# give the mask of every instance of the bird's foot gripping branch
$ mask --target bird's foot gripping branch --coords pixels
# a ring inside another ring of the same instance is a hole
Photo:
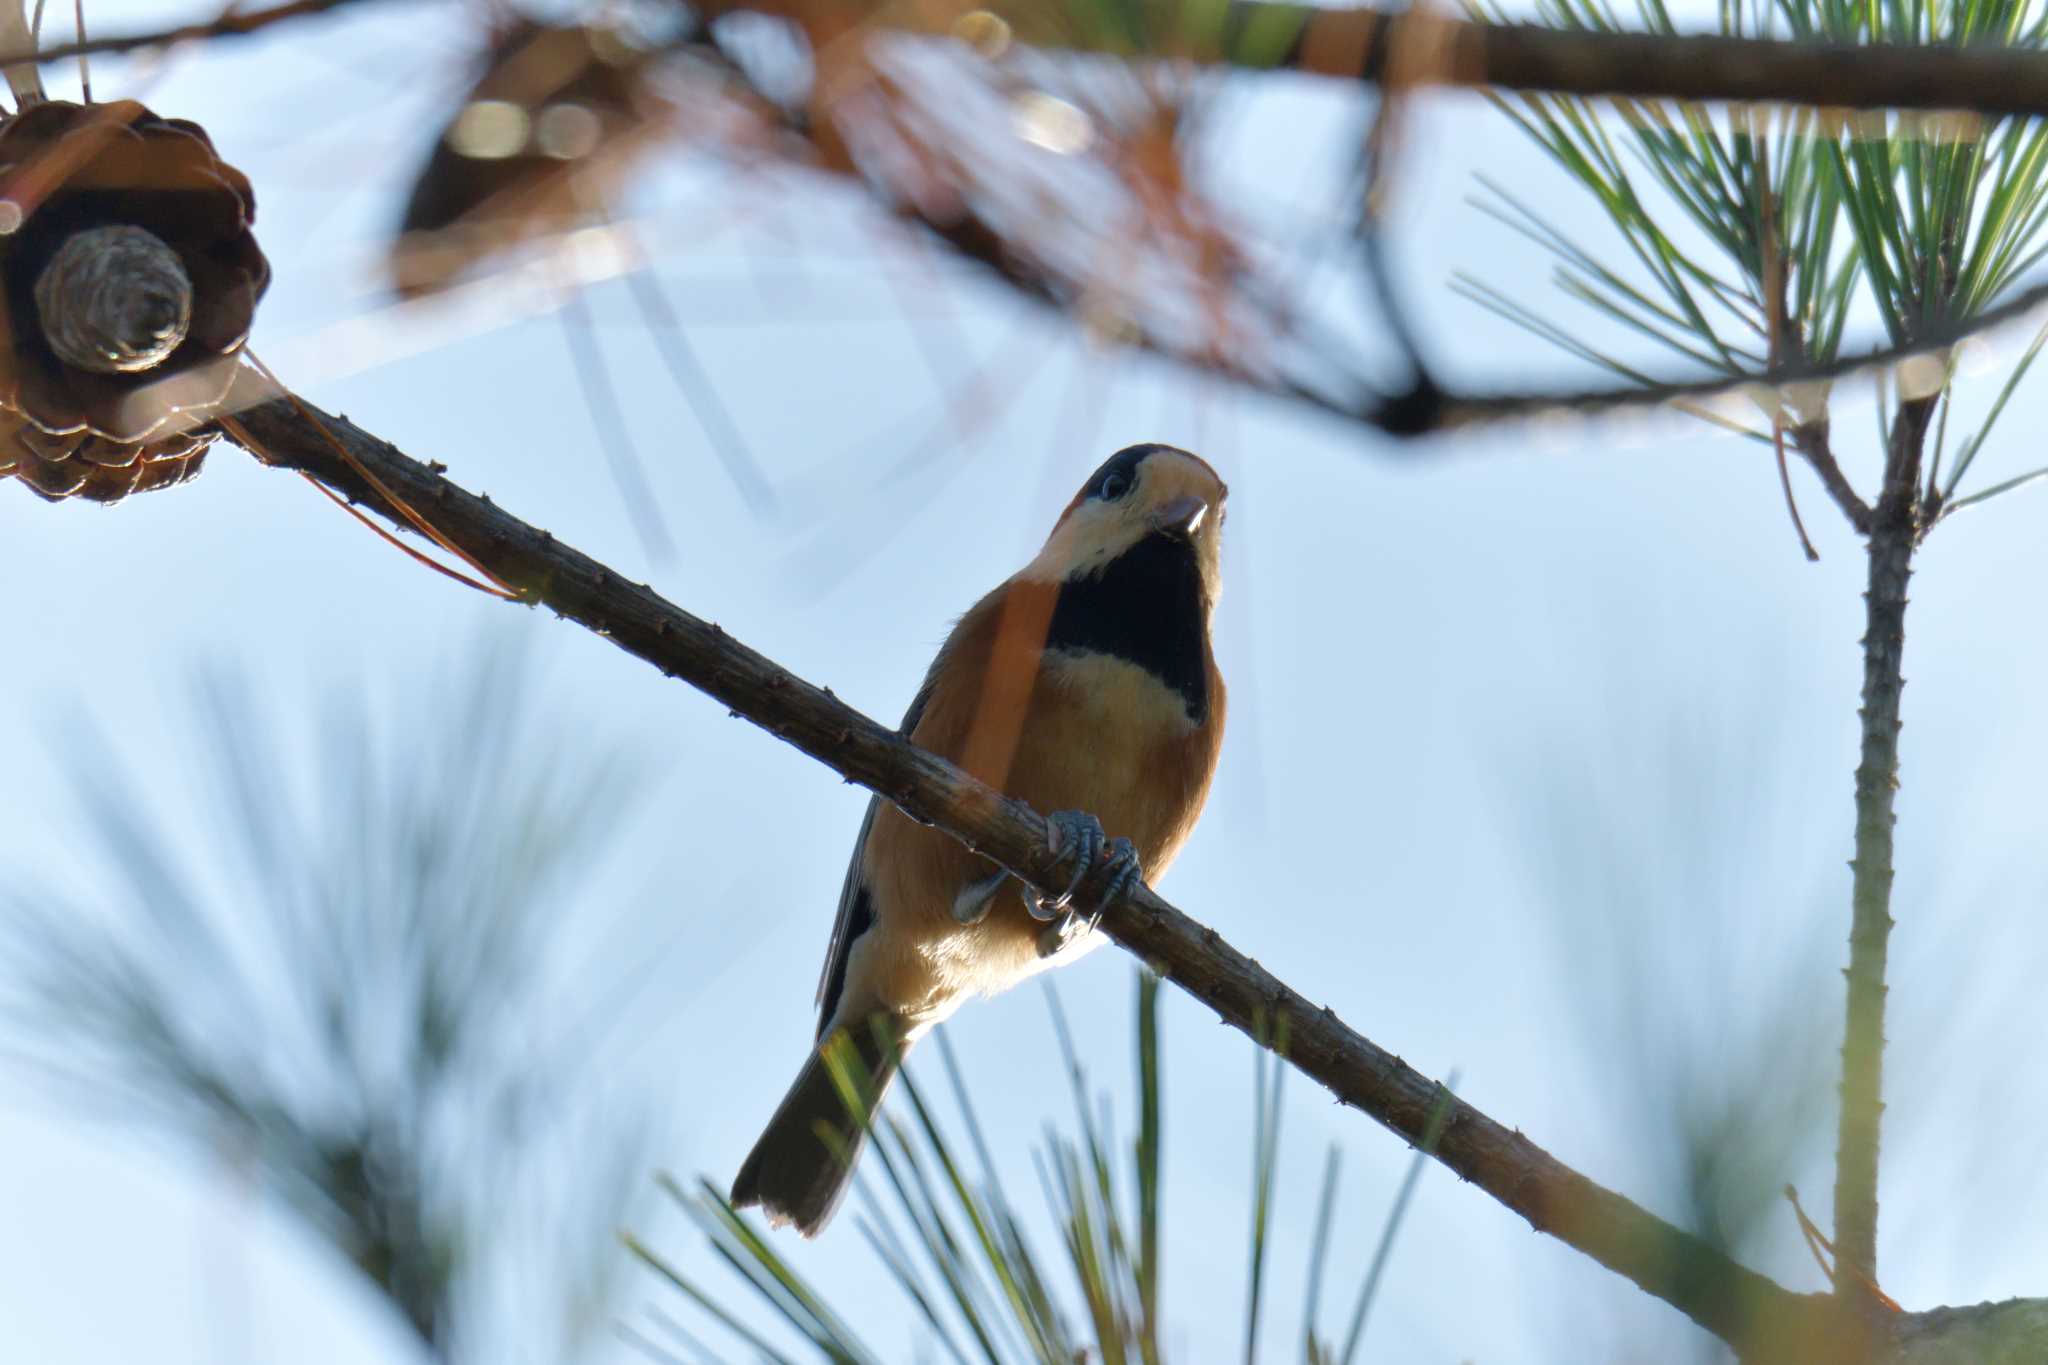
[[[1413,1145],[1441,1126],[1432,1151],[1438,1161],[1526,1220],[1674,1306],[1752,1361],[1826,1365],[1831,1362],[2033,1361],[2048,1357],[2048,1303],[2026,1301],[1869,1318],[1840,1307],[1831,1296],[1791,1292],[1556,1160],[1529,1139],[1464,1102],[1296,993],[1235,948],[1142,885],[1104,911],[1100,929],[1256,1041],[1285,1036],[1287,1062]],[[405,529],[429,519],[436,534],[518,593],[609,639],[634,656],[706,692],[728,708],[1052,896],[1062,891],[1073,869],[1049,840],[1046,819],[777,665],[727,634],[493,504],[353,424],[281,399],[243,411],[237,428],[267,464],[299,471]]]

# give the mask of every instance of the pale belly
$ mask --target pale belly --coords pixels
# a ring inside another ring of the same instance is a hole
[[[1039,685],[1062,692],[1057,706],[1037,711],[1022,735],[1006,789],[1042,813],[1081,809],[1099,816],[1108,835],[1129,837],[1137,845],[1147,882],[1155,882],[1179,852],[1203,793],[1182,779],[1167,779],[1154,757],[1192,730],[1175,705],[1161,705],[1159,682],[1139,669],[1094,666],[1085,687],[1075,685],[1057,659],[1049,657]],[[914,827],[893,809],[881,818],[894,828],[876,830],[898,853],[926,867],[949,865],[946,896],[918,896],[932,904],[878,904],[877,922],[853,947],[852,977],[871,984],[879,1003],[917,1034],[944,1020],[966,999],[1006,991],[1046,968],[1072,962],[1107,941],[1099,932],[1075,933],[1049,957],[1040,949],[1050,925],[1030,915],[1014,882],[1004,884],[980,921],[964,926],[953,917],[950,898],[989,869],[935,829]],[[932,879],[923,876],[895,884],[900,891],[932,886]],[[1150,724],[1134,724],[1132,717],[1154,718]]]

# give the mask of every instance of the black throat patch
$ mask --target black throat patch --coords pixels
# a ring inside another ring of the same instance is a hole
[[[1187,715],[1197,726],[1206,720],[1208,699],[1205,660],[1206,606],[1193,545],[1157,532],[1144,538],[1094,576],[1062,582],[1046,640],[1046,648],[1098,653],[1127,661],[1145,670],[1182,698]]]

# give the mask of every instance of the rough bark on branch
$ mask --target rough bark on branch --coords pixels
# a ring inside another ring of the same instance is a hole
[[[828,42],[861,25],[888,31],[944,35],[969,10],[992,10],[1009,23],[1018,43],[1045,49],[1088,50],[1123,57],[1163,57],[1256,70],[1288,70],[1377,85],[1398,59],[1403,83],[1579,95],[1799,104],[1850,109],[1959,110],[2020,116],[2048,112],[2048,55],[1993,44],[1971,47],[1830,44],[1694,35],[1573,31],[1460,19],[1419,9],[1333,8],[1258,0],[1232,0],[1218,22],[1204,9],[1199,25],[1147,33],[1143,52],[1122,35],[1073,23],[1059,7],[1031,1],[850,6],[837,0],[701,0],[692,8],[709,15],[746,12],[783,18]],[[1252,32],[1293,34],[1292,42],[1276,45],[1241,41]]]
[[[2048,54],[1991,44],[1972,47],[1837,45],[1698,35],[1588,32],[1477,22],[1420,11],[1321,8],[1259,0],[1232,0],[1215,32],[1233,36],[1260,29],[1295,32],[1293,42],[1248,56],[1224,42],[1169,31],[1154,36],[1159,48],[1143,54],[1109,41],[1088,45],[1078,24],[1044,21],[1046,6],[1023,3],[989,5],[1011,21],[1020,41],[1040,47],[1094,50],[1125,57],[1169,57],[1256,70],[1283,69],[1377,85],[1398,45],[1414,42],[1429,60],[1402,64],[1404,83],[1580,95],[1798,104],[1851,109],[1951,110],[2022,116],[2048,113]],[[861,24],[902,32],[942,33],[977,4],[850,6],[834,0],[705,0],[692,8],[707,15],[755,12],[837,35]],[[226,13],[213,21],[0,53],[0,66],[246,35],[282,22],[331,11],[355,0],[289,0],[264,10]]]
[[[1862,731],[1856,775],[1852,907],[1834,1202],[1838,1289],[1852,1295],[1877,1282],[1876,1242],[1887,956],[1894,871],[1895,800],[1899,782],[1904,624],[1913,553],[1921,531],[1918,494],[1923,449],[1936,400],[1924,397],[1901,404],[1893,422],[1885,478],[1869,526],[1863,687],[1858,714]]]
[[[1940,1308],[1909,1315],[1896,1332],[1896,1365],[2035,1365],[2048,1358],[2048,1299],[2017,1299],[1964,1307]]]
[[[1699,35],[1668,37],[1646,33],[1572,33],[1520,25],[1495,25],[1412,10],[1340,10],[1262,0],[1234,0],[1216,31],[1231,38],[1253,30],[1295,34],[1293,43],[1248,53],[1241,43],[1161,32],[1158,50],[1140,54],[1105,42],[1093,48],[1119,55],[1156,55],[1257,70],[1288,70],[1377,85],[1396,46],[1412,42],[1431,59],[1403,64],[1403,83],[1571,94],[1809,104],[1842,108],[1948,108],[1986,115],[2048,114],[2048,54],[2005,47],[1908,47],[1795,43]],[[862,8],[830,0],[707,0],[693,7],[706,14],[772,14],[804,26],[843,31],[859,23],[909,33],[948,33],[954,20],[978,4],[895,4]],[[0,66],[240,35],[349,4],[353,0],[288,0],[283,4],[191,25],[0,54]],[[1078,47],[1083,26],[1065,22],[1057,5],[1012,3],[989,6],[1009,19],[1020,40],[1038,47]]]
[[[1103,931],[1254,1039],[1287,1038],[1286,1061],[1412,1144],[1421,1141],[1439,1105],[1449,1111],[1433,1150],[1437,1160],[1524,1218],[1677,1308],[1753,1362],[1781,1365],[1890,1361],[1939,1364],[1951,1330],[2003,1342],[2007,1323],[2029,1342],[2048,1326],[2048,1306],[2031,1302],[1900,1316],[1881,1322],[1843,1311],[1830,1296],[1794,1294],[1566,1166],[1522,1135],[1473,1108],[1288,988],[1253,960],[1143,887],[1103,916]],[[266,464],[300,471],[409,530],[409,520],[385,503],[361,469],[524,597],[598,633],[670,676],[683,679],[766,730],[1042,887],[1061,880],[1041,815],[977,781],[703,621],[494,505],[347,421],[277,400],[250,407],[237,418]]]

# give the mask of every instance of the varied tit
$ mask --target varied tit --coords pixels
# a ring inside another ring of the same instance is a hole
[[[1049,816],[1052,850],[1075,869],[1063,896],[1043,897],[941,831],[918,824],[878,797],[870,803],[853,852],[820,985],[816,1049],[737,1175],[730,1200],[813,1237],[826,1225],[846,1190],[873,1109],[909,1047],[972,995],[1002,992],[1050,964],[1072,960],[1101,943],[1093,919],[1142,876],[1163,874],[1188,837],[1205,801],[1222,741],[1226,693],[1212,653],[1208,625],[1218,593],[1225,486],[1205,461],[1171,446],[1140,444],[1110,457],[1069,503],[1036,558],[966,612],[941,648],[902,724],[909,739]],[[828,1044],[868,1073],[865,1113],[851,1113],[825,1056]],[[1094,915],[1076,913],[1072,896],[1093,871]]]

